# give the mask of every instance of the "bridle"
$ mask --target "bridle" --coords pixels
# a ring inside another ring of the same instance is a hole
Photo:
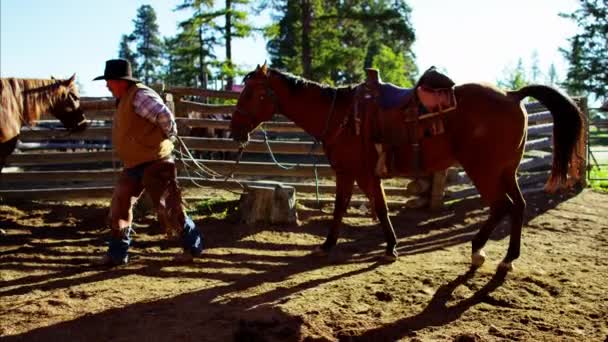
[[[264,90],[267,97],[271,99],[273,105],[273,109],[271,113],[271,118],[274,114],[281,113],[280,106],[278,98],[273,90],[270,85],[268,79],[264,79],[266,80],[257,83],[263,83]],[[254,123],[257,117],[258,119],[257,113],[253,113],[243,109],[239,107],[238,102],[236,107],[235,112],[239,113],[248,118],[248,124],[246,127],[247,131],[250,132],[254,130],[256,125]],[[247,142],[244,142],[242,144],[246,146]]]

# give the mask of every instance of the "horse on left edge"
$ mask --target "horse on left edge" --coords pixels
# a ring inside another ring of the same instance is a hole
[[[68,79],[63,80],[53,79],[34,79],[4,78],[0,79],[0,97],[1,101],[0,114],[0,174],[7,158],[14,150],[23,124],[33,126],[43,113],[48,112],[57,118],[69,132],[78,132],[87,128],[87,122],[80,105],[80,98],[74,75]]]

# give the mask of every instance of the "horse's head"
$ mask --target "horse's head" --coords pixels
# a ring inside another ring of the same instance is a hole
[[[269,72],[266,63],[261,67],[258,65],[255,70],[246,75],[244,79],[245,86],[240,95],[234,112],[232,116],[230,127],[232,138],[237,141],[244,142],[248,141],[250,132],[254,130],[260,123],[270,120],[277,109],[278,104],[278,100],[270,85]]]
[[[80,106],[80,98],[77,85],[75,81],[75,74],[67,80],[58,80],[58,96],[52,106],[49,110],[51,114],[61,121],[65,128],[72,132],[78,132],[87,128],[87,122],[83,112]]]

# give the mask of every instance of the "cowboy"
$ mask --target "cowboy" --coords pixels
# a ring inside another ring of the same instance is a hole
[[[169,235],[173,233],[182,239],[183,252],[175,257],[175,261],[188,262],[202,253],[202,236],[191,219],[184,212],[181,195],[177,183],[177,171],[172,155],[177,132],[174,116],[158,94],[133,77],[130,63],[123,59],[106,60],[104,75],[95,78],[94,80],[106,80],[107,87],[117,101],[117,109],[113,118],[112,139],[113,147],[124,166],[116,185],[112,198],[110,208],[111,235],[108,250],[98,263],[113,266],[127,263],[132,231],[131,225],[133,217],[132,206],[144,191],[148,193],[152,201],[161,225]]]

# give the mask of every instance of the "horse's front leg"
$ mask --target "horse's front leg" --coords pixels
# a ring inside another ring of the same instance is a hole
[[[396,249],[396,236],[392,224],[388,215],[388,208],[385,195],[380,178],[372,174],[368,174],[357,179],[359,186],[366,194],[370,201],[372,201],[372,206],[383,230],[386,243],[385,259],[389,261],[395,261],[398,255]]]
[[[336,245],[339,235],[339,229],[351,199],[354,185],[354,177],[352,174],[336,173],[336,188],[335,205],[333,215],[333,219],[325,241],[320,247],[320,252],[326,254]]]

